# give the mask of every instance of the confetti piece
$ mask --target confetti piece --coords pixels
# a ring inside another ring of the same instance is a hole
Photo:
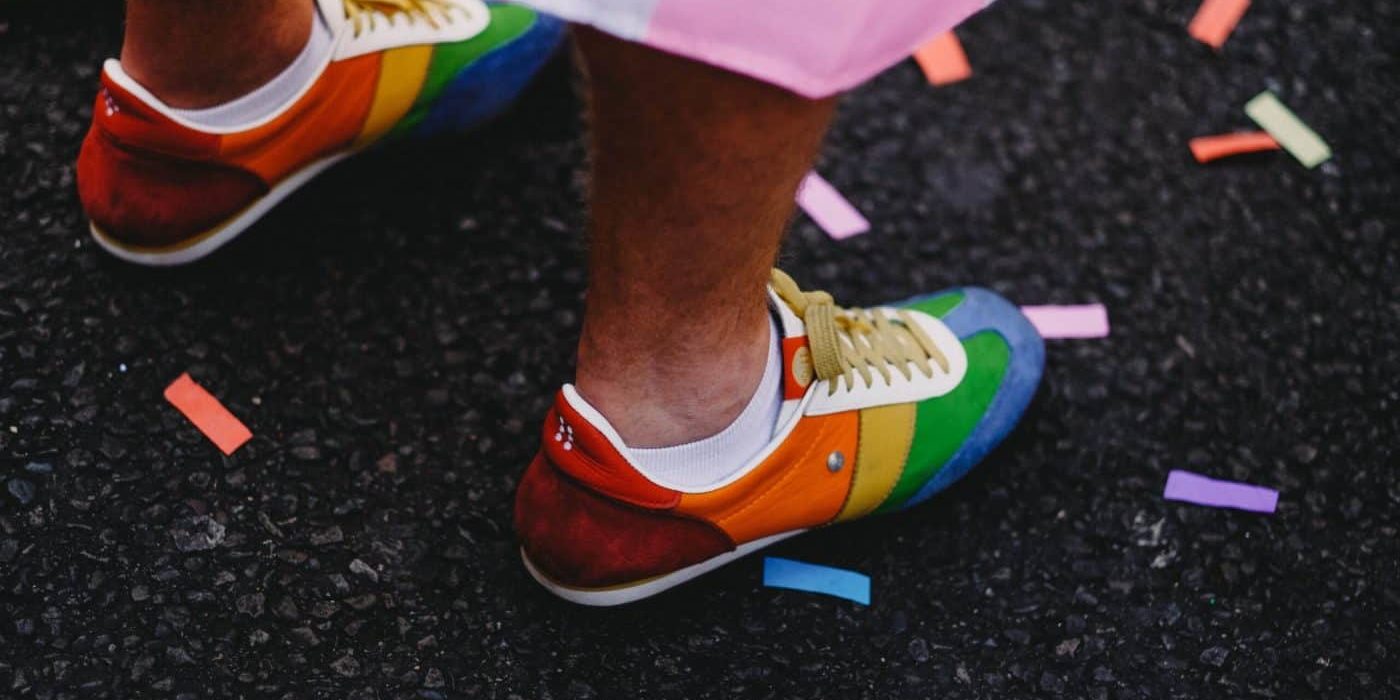
[[[841,194],[814,171],[808,174],[800,186],[797,195],[797,202],[810,217],[834,239],[840,240],[869,231],[869,224],[859,211],[840,195]]]
[[[1064,338],[1096,338],[1108,336],[1110,331],[1108,315],[1105,306],[1097,304],[1060,306],[1025,306],[1021,309],[1043,338],[1049,339]]]
[[[1279,493],[1274,489],[1224,480],[1213,479],[1184,470],[1172,470],[1165,485],[1164,498],[1216,507],[1233,508],[1256,512],[1275,513]]]
[[[869,606],[870,594],[870,580],[868,576],[852,571],[818,565],[778,557],[764,557],[764,586],[825,594],[850,600]]]
[[[920,66],[931,84],[938,86],[954,83],[971,77],[972,70],[962,45],[951,30],[939,35],[916,50],[914,57]]]
[[[222,405],[218,400],[199,385],[186,373],[174,381],[164,392],[164,397],[227,455],[231,454],[253,437],[249,429]]]
[[[1278,142],[1266,132],[1240,132],[1236,133],[1193,138],[1189,141],[1189,147],[1198,163],[1205,163],[1228,156],[1280,149]]]
[[[1313,168],[1331,158],[1332,151],[1319,135],[1305,124],[1270,92],[1266,90],[1250,100],[1245,107],[1246,114],[1263,128],[1284,148],[1308,168]]]
[[[1221,48],[1249,6],[1251,0],[1204,0],[1188,27],[1189,34],[1194,38],[1218,50]]]

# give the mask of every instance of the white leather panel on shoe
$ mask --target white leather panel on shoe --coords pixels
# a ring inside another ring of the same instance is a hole
[[[828,380],[817,381],[808,391],[814,395],[804,411],[805,415],[822,415],[886,405],[920,401],[947,394],[960,384],[967,372],[968,362],[964,347],[955,334],[939,320],[927,314],[909,309],[905,309],[947,358],[949,367],[945,373],[935,360],[929,359],[932,376],[925,376],[916,365],[909,363],[910,379],[891,366],[889,383],[874,369],[869,370],[874,385],[867,384],[860,372],[852,372],[855,381],[853,386],[841,380],[834,394],[829,394],[830,384]],[[896,318],[898,310],[888,307],[879,307],[871,310],[888,318]]]
[[[338,60],[398,47],[455,42],[470,39],[486,29],[490,22],[490,10],[482,0],[449,0],[450,8],[443,10],[434,8],[430,10],[438,26],[434,27],[425,17],[402,14],[371,14],[362,19],[361,32],[356,36],[353,23],[345,19],[342,10],[328,10],[342,12],[336,19],[342,32],[333,57]],[[339,5],[338,1],[322,5]]]

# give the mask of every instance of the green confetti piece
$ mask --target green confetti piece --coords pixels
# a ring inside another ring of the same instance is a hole
[[[1245,113],[1263,128],[1285,149],[1307,168],[1313,168],[1331,158],[1332,152],[1327,143],[1284,105],[1267,89],[1253,98],[1245,106]]]

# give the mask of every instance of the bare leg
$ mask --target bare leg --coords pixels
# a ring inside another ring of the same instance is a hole
[[[578,391],[605,414],[631,447],[658,447],[693,441],[719,432],[743,410],[763,374],[769,332],[765,288],[800,180],[813,163],[837,100],[809,100],[764,83],[580,28],[577,37],[591,85],[589,108],[592,160],[590,280],[577,368]]]
[[[315,10],[311,0],[127,0],[127,25],[120,59],[125,71],[172,107],[192,109],[216,105],[244,95],[276,76],[301,52],[310,33]]]

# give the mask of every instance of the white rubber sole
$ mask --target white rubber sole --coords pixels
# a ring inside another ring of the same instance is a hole
[[[103,231],[94,223],[90,222],[90,231],[94,240],[106,251],[116,257],[130,263],[153,267],[167,267],[187,264],[202,259],[233,240],[283,200],[329,167],[360,151],[348,149],[312,162],[284,179],[239,213],[213,228],[178,244],[165,247],[149,247],[135,246],[115,240]]]
[[[600,588],[574,588],[553,581],[536,569],[522,548],[521,555],[524,565],[533,578],[548,590],[559,597],[577,604],[602,607],[621,605],[653,596],[787,538],[800,534],[806,530],[796,530],[773,535],[740,545],[734,550],[670,573],[636,582]]]

